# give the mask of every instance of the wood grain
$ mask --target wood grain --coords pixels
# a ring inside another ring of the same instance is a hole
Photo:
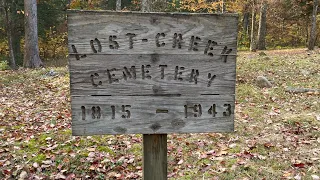
[[[112,12],[106,11],[101,12],[87,11],[69,11],[68,16],[69,53],[73,53],[72,44],[76,47],[78,53],[86,54],[90,54],[94,53],[90,45],[90,41],[98,38],[101,43],[102,48],[100,54],[150,54],[154,53],[161,54],[203,54],[206,46],[209,40],[215,41],[217,44],[212,51],[213,54],[220,55],[225,46],[233,50],[232,54],[236,54],[237,36],[237,16],[210,14],[177,14],[161,13],[157,14],[153,13]],[[177,46],[173,49],[173,41],[175,33],[182,35],[181,49]],[[192,36],[201,38],[195,41],[198,43],[196,52],[194,49],[189,50]],[[129,43],[130,33],[135,35],[132,39],[132,44]],[[158,40],[160,47],[157,46],[157,34],[160,33]],[[116,48],[114,41],[118,44]],[[110,45],[115,47],[110,49]],[[112,35],[112,41],[109,40]],[[160,35],[164,32],[164,36]],[[164,47],[161,43],[165,43]],[[94,44],[98,47],[97,43]]]
[[[78,95],[160,95],[172,94],[189,95],[212,94],[234,94],[235,88],[235,57],[228,57],[227,62],[223,62],[222,57],[214,57],[195,55],[109,55],[103,56],[97,55],[93,55],[82,61],[70,60],[71,85],[71,95]],[[136,79],[128,77],[126,81],[123,74],[125,71],[124,66],[128,69],[135,65],[136,73]],[[150,79],[142,79],[141,65],[149,65],[152,67],[145,69],[150,72],[145,75],[151,75]],[[112,71],[113,76],[112,79],[118,79],[120,82],[109,82],[108,69],[117,69],[117,71]],[[175,70],[176,66],[180,67],[184,67],[184,70],[179,70],[182,74],[178,76],[182,79],[175,79]],[[192,69],[198,70],[199,74],[196,85],[194,78],[191,78]],[[161,74],[161,70],[160,65],[165,65],[163,77]],[[209,73],[216,76],[212,81],[208,76]],[[96,74],[100,76],[94,76],[94,85],[93,85],[91,76]],[[102,83],[99,85],[99,80]]]
[[[72,135],[125,134],[136,134],[196,133],[209,132],[231,132],[234,128],[234,102],[236,70],[237,36],[237,16],[228,14],[199,14],[177,13],[153,13],[94,11],[68,11],[68,38],[72,112]]]
[[[225,95],[223,96],[208,96],[186,97],[160,97],[138,96],[90,96],[72,97],[72,129],[73,135],[115,134],[133,134],[137,133],[148,134],[179,133],[214,132],[229,132],[233,131],[234,105],[234,95]],[[100,106],[100,115],[99,120],[96,115],[94,119],[92,116],[92,107]],[[196,112],[192,107],[201,103],[202,112],[200,117],[195,117],[195,115],[199,116],[198,108]],[[210,107],[214,104],[216,104],[214,117]],[[82,106],[85,106],[85,118],[83,118]],[[230,104],[230,115],[228,113],[226,104]],[[112,116],[112,106],[114,106],[115,112],[114,118]],[[128,114],[126,110],[130,110],[130,118],[126,118]],[[187,105],[187,119],[185,113],[185,105]],[[123,112],[122,105],[127,106]],[[156,113],[158,109],[163,111],[161,112]],[[162,110],[169,110],[166,113]]]
[[[167,178],[167,134],[152,135],[148,135],[144,134],[143,137],[143,179],[146,180],[166,180]]]

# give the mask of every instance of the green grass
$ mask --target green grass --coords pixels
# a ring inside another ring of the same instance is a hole
[[[7,61],[0,61],[0,71],[9,70],[10,68]]]
[[[255,53],[241,52],[237,60],[236,114],[235,127],[235,133],[172,134],[168,136],[168,174],[174,173],[170,179],[246,179],[284,179],[284,175],[292,178],[300,174],[303,179],[312,179],[311,175],[319,175],[320,169],[319,161],[314,159],[318,158],[318,145],[320,122],[315,118],[320,112],[319,94],[294,94],[285,92],[286,86],[315,88],[319,89],[320,75],[319,55],[308,55],[301,53],[291,55],[288,50],[277,53],[270,51],[264,51],[267,56],[259,56],[259,52]],[[0,178],[6,177],[5,172],[9,169],[15,172],[20,165],[44,179],[54,179],[54,175],[65,169],[64,175],[75,174],[76,178],[99,179],[112,179],[110,173],[114,172],[127,175],[131,172],[141,179],[141,169],[136,167],[142,166],[142,135],[114,135],[82,137],[72,137],[70,127],[71,123],[69,95],[69,76],[66,68],[53,68],[60,75],[56,77],[48,77],[43,75],[51,69],[47,69],[8,71],[0,71],[0,87],[3,93],[0,111],[0,154],[1,160],[9,160],[12,164],[0,167]],[[258,75],[263,75],[272,80],[273,88],[263,89],[256,86],[255,80]],[[53,164],[39,171],[32,166],[36,162],[41,166],[43,161],[52,159]],[[298,162],[306,164],[304,168],[296,168],[292,165]],[[302,68],[309,71],[310,75],[304,76],[301,72]],[[21,170],[17,170],[17,175],[10,178],[17,179]],[[271,143],[272,147],[267,147],[264,143]],[[131,158],[135,159],[130,163],[125,163]],[[252,156],[246,155],[245,152],[250,152]],[[177,163],[183,158],[182,164]]]
[[[133,144],[131,148],[127,151],[130,151],[128,152],[134,154],[136,156],[141,156],[142,154],[142,145],[140,144]]]
[[[33,156],[30,160],[32,162],[42,163],[42,161],[46,160],[46,155],[44,154],[34,154],[34,158]]]

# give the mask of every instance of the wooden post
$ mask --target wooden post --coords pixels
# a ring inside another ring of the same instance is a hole
[[[150,135],[146,134],[143,134],[143,179],[146,180],[163,180],[167,179],[167,134],[154,134]]]

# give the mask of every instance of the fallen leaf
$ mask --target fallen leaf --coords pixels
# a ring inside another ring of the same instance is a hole
[[[291,172],[285,172],[282,176],[283,177],[288,178],[293,175],[292,174]]]
[[[304,168],[305,166],[305,164],[303,163],[296,163],[292,165],[295,167],[300,168]]]
[[[96,155],[95,154],[94,152],[90,152],[88,155],[88,157],[92,158]]]
[[[183,163],[184,162],[182,158],[177,164],[179,165]]]
[[[7,175],[11,174],[11,170],[9,169],[5,169],[3,170],[4,174],[8,174]]]
[[[55,177],[55,179],[65,179],[68,178],[64,175],[60,173],[58,173]]]
[[[269,143],[265,143],[264,146],[265,147],[267,148],[274,147],[274,145],[272,143],[268,142]]]
[[[242,159],[238,159],[237,162],[238,165],[242,165],[246,164],[246,161]]]
[[[211,150],[206,153],[207,155],[211,155],[215,153],[215,151],[213,150]]]
[[[216,156],[227,155],[228,153],[228,151],[227,151],[222,150],[218,152],[217,151]]]
[[[132,158],[128,160],[127,163],[129,164],[134,162],[134,159]]]
[[[28,175],[26,171],[22,171],[20,174],[19,178],[22,179],[28,178],[27,177]]]
[[[207,158],[207,154],[201,154],[199,158],[202,159],[203,159]]]
[[[207,164],[200,170],[203,172],[204,172],[210,169],[211,168],[211,164]]]
[[[52,164],[52,161],[50,160],[45,160],[41,162],[44,163],[42,164],[48,165]]]
[[[93,152],[97,149],[95,148],[88,148],[86,149],[90,152]]]
[[[4,165],[7,166],[8,166],[12,163],[10,161],[6,161]]]
[[[39,165],[36,161],[34,164],[33,162],[33,167],[36,168],[40,167],[39,166]]]
[[[229,145],[229,148],[233,148],[237,146],[237,144],[235,143],[233,143]]]
[[[69,174],[66,179],[67,180],[73,180],[75,178],[75,174],[71,173],[73,174]]]
[[[57,146],[58,148],[58,144],[56,144],[51,147],[45,149],[45,150],[50,151],[56,148]]]
[[[96,167],[92,165],[89,167],[89,171],[90,170],[94,171],[96,168]]]
[[[266,158],[266,157],[262,155],[258,155],[258,158],[261,160],[265,160]]]
[[[221,166],[218,170],[218,171],[223,173],[226,172],[227,169],[225,168],[221,168]]]
[[[297,174],[294,178],[294,179],[299,180],[301,180],[301,175]]]
[[[310,176],[314,179],[312,180],[320,180],[320,177],[317,175],[312,175]]]

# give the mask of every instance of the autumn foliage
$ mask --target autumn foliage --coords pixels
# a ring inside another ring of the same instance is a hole
[[[287,86],[319,89],[320,75],[319,54],[308,54],[302,49],[294,50],[266,51],[264,55],[257,53],[240,52],[237,61],[237,75],[235,121],[235,133],[168,134],[168,179],[258,179],[319,179],[320,174],[319,153],[320,134],[319,91],[307,93],[290,93],[285,91]],[[0,179],[120,179],[142,179],[142,135],[112,135],[76,137],[71,135],[71,112],[70,103],[69,76],[67,68],[45,68],[36,70],[24,69],[13,71],[0,71]],[[264,75],[273,82],[273,88],[258,88],[255,84],[255,80],[258,75]]]

